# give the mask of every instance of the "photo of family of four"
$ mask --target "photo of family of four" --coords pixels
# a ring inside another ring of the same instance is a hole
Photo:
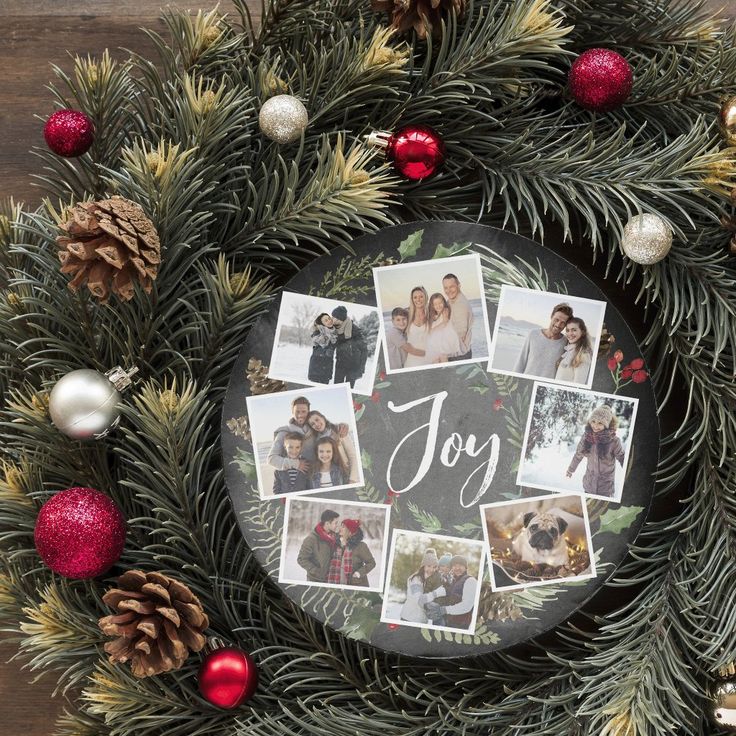
[[[522,376],[548,379],[556,382],[586,386],[592,383],[594,360],[601,332],[606,303],[572,297],[561,302],[560,295],[504,286],[501,291],[496,326],[494,333],[494,353],[488,369]]]
[[[451,363],[485,360],[488,356],[488,326],[479,260],[475,255],[433,261],[374,268],[377,298],[384,317],[383,326],[385,360],[388,373]],[[419,283],[407,292],[405,283]]]
[[[306,389],[258,397],[248,397],[248,403],[255,446],[258,452],[258,468],[262,498],[313,490],[342,488],[362,484],[362,468],[355,438],[354,415],[349,390],[346,384],[320,389]],[[284,417],[286,409],[290,414]]]

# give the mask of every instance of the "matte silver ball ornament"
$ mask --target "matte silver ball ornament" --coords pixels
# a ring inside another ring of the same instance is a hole
[[[131,384],[131,377],[138,369],[134,368],[127,372],[119,366],[104,374],[92,369],[79,369],[66,374],[54,386],[49,397],[49,411],[53,424],[64,434],[74,439],[98,439],[104,436],[118,423],[120,416],[121,391]]]
[[[672,231],[666,222],[656,214],[646,213],[631,218],[625,226],[621,243],[623,250],[627,257],[638,264],[649,265],[659,262],[667,255],[671,248],[673,238]]]
[[[262,105],[259,117],[259,126],[264,135],[280,144],[291,143],[299,138],[308,125],[308,116],[307,109],[300,100],[290,95],[283,94],[271,97]]]
[[[715,696],[715,700],[713,706],[713,718],[717,724],[721,727],[731,731],[736,730],[736,682],[732,681],[727,681],[719,684]]]

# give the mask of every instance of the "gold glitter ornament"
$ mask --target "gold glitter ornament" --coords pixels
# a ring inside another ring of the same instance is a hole
[[[736,682],[732,681],[719,682],[715,695],[712,714],[713,720],[717,723],[719,727],[732,731],[736,730]]]
[[[293,142],[299,138],[308,125],[308,113],[302,102],[291,95],[282,94],[271,97],[262,105],[259,117],[259,126],[264,135],[280,144],[285,144]]]
[[[730,96],[723,100],[720,111],[719,122],[721,132],[724,139],[729,146],[736,146],[736,96]]]
[[[631,260],[642,265],[650,265],[663,260],[670,250],[672,243],[672,231],[662,218],[654,214],[646,213],[631,218],[625,226],[621,245],[626,256]]]

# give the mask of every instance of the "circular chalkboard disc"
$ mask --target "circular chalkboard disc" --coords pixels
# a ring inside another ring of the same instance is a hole
[[[526,640],[566,620],[612,576],[644,522],[650,504],[659,449],[659,425],[649,374],[631,329],[598,287],[566,260],[528,239],[486,226],[435,221],[392,227],[353,241],[353,253],[340,252],[318,258],[292,279],[253,327],[235,365],[223,409],[222,438],[226,479],[241,532],[267,573],[300,608],[338,632],[384,650],[422,657],[462,657],[499,650]]]

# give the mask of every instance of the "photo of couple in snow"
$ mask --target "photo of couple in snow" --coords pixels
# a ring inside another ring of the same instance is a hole
[[[465,633],[474,631],[482,578],[484,555],[483,542],[398,529],[393,532],[389,570],[381,618],[383,622]]]
[[[488,359],[490,341],[484,289],[479,255],[469,255],[381,267],[373,269],[377,301],[382,317],[382,331],[386,372],[390,374],[454,364],[456,365]]]
[[[283,291],[269,372],[271,378],[313,386],[347,383],[356,394],[368,395],[372,393],[378,351],[379,329],[378,311],[373,307]]]
[[[261,498],[355,487],[363,484],[363,472],[352,400],[347,383],[317,389],[311,388],[250,397],[246,399],[254,449],[256,470]]]

